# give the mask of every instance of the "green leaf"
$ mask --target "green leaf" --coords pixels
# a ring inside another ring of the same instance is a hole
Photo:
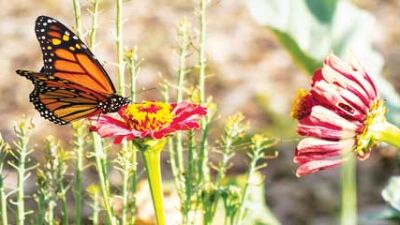
[[[314,16],[316,18],[322,23],[330,24],[334,15],[336,8],[337,0],[306,0],[306,4],[310,11]]]
[[[293,60],[298,66],[304,70],[309,74],[312,74],[315,70],[317,68],[321,66],[322,62],[315,59],[310,56],[305,52],[300,49],[295,40],[289,35],[277,29],[271,28],[271,29],[279,40],[291,54]]]
[[[374,212],[367,215],[365,219],[366,221],[377,220],[382,220],[395,221],[400,222],[400,211],[398,211],[392,208],[388,207],[380,211]]]

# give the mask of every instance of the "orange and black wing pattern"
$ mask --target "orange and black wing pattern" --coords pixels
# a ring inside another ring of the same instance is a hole
[[[104,100],[104,96],[75,84],[68,81],[61,80],[58,78],[41,73],[22,70],[17,70],[18,74],[25,77],[33,82],[35,86],[34,90],[30,93],[30,101],[34,104],[35,108],[39,111],[41,116],[58,125],[64,125],[74,120],[87,117],[101,113],[101,109],[99,109],[98,104]]]
[[[70,30],[58,21],[52,18],[45,16],[41,16],[36,19],[35,31],[42,50],[44,65],[40,72],[34,72],[23,70],[17,70],[17,74],[25,77],[32,81],[34,88],[30,95],[30,100],[43,117],[59,125],[63,125],[77,119],[84,118],[101,113],[116,112],[121,107],[130,101],[116,94],[115,88],[107,73],[85,44]]]
[[[95,57],[88,48],[72,31],[56,20],[52,18],[44,16],[37,17],[35,28],[36,35],[42,49],[44,65],[41,72],[47,75],[51,75],[61,79],[62,80],[67,80],[73,83],[79,84],[99,93],[110,95],[115,93],[115,89],[107,73]]]

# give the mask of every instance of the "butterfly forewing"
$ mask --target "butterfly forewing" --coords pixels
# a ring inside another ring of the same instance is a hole
[[[88,88],[100,93],[111,94],[115,93],[115,89],[107,73],[85,44],[70,30],[58,21],[52,18],[44,16],[37,17],[35,28],[36,33],[43,55],[44,66],[41,72],[48,75],[52,75],[61,79],[66,80],[78,84],[83,84]]]

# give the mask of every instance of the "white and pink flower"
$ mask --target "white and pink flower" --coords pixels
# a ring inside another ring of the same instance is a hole
[[[312,81],[311,90],[307,91],[303,90],[300,91],[294,103],[291,115],[300,122],[297,130],[300,135],[305,136],[298,144],[295,151],[294,162],[299,165],[296,174],[299,177],[339,165],[354,153],[360,159],[364,159],[368,157],[372,146],[376,143],[371,129],[380,121],[385,121],[385,109],[373,81],[356,60],[347,63],[340,61],[340,59],[333,55],[329,55],[325,60],[322,68],[316,71],[313,76]]]

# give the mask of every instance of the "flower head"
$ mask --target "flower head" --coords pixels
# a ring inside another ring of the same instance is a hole
[[[129,140],[140,138],[160,139],[176,131],[193,129],[199,127],[198,120],[205,116],[207,112],[206,108],[188,102],[184,102],[175,104],[170,104],[161,102],[145,101],[146,102],[130,104],[121,108],[118,112],[119,117],[115,117],[108,115],[103,115],[99,118],[92,118],[98,122],[93,126],[91,126],[91,130],[96,132],[102,137],[114,137],[114,143],[119,143],[125,138]]]
[[[294,162],[299,164],[296,175],[301,176],[316,172],[320,170],[337,166],[353,153],[360,159],[364,159],[368,157],[372,146],[376,144],[375,131],[379,124],[385,121],[385,109],[382,101],[379,97],[375,84],[370,77],[354,59],[348,63],[344,63],[334,55],[330,55],[325,59],[323,67],[315,72],[312,79],[311,91],[300,91],[293,104],[291,115],[300,122],[297,131],[301,135],[306,137],[298,143],[295,153]]]

